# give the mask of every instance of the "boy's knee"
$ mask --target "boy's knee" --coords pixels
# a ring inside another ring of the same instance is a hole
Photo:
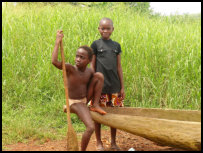
[[[100,72],[96,72],[95,74],[94,72],[94,77],[102,81],[104,81],[104,77],[102,73]]]
[[[89,126],[88,125],[87,130],[88,132],[93,133],[95,130],[95,126],[93,125]]]

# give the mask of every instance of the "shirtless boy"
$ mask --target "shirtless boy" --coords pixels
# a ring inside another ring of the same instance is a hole
[[[65,64],[68,81],[69,100],[70,112],[73,113],[77,114],[77,115],[85,125],[86,126],[86,130],[83,135],[82,137],[81,144],[81,149],[82,151],[86,150],[89,141],[91,136],[95,129],[93,120],[92,119],[88,108],[86,105],[91,99],[95,102],[94,103],[92,107],[90,107],[90,111],[95,111],[103,115],[107,113],[99,106],[99,101],[104,81],[104,79],[103,74],[99,72],[95,73],[94,73],[92,69],[87,67],[87,66],[91,61],[93,53],[91,48],[87,46],[80,46],[77,51],[76,54],[75,60],[75,64],[74,66],[68,63]],[[64,35],[62,30],[58,30],[57,33],[55,45],[54,50],[52,56],[52,64],[57,68],[61,70],[62,70],[62,62],[58,60],[58,53],[60,42],[61,42]]]

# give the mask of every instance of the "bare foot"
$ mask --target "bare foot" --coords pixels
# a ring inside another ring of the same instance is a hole
[[[100,145],[97,145],[96,149],[98,150],[96,151],[105,151],[105,150],[102,144],[98,144]]]
[[[120,148],[115,144],[111,144],[111,149],[118,151],[120,151]]]
[[[91,108],[90,106],[90,111],[98,112],[99,113],[103,115],[107,114],[106,113],[103,109],[100,108],[102,107],[96,106],[97,107],[93,106]]]

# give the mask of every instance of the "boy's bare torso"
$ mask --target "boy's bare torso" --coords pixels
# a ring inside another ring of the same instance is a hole
[[[86,67],[87,68],[83,71],[79,70],[76,66],[74,66],[67,64],[70,66],[68,66],[69,71],[67,70],[68,85],[69,97],[71,99],[81,99],[87,96],[87,89],[89,82],[91,79],[93,75],[93,71],[90,68]]]

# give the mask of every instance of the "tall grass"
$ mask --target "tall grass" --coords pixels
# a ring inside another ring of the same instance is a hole
[[[56,32],[59,28],[64,31],[64,49],[67,62],[74,64],[75,51],[81,45],[85,44],[90,45],[95,40],[100,38],[97,28],[99,20],[103,17],[110,17],[114,22],[114,31],[112,35],[112,39],[120,43],[122,48],[122,66],[123,70],[126,96],[125,102],[125,106],[138,107],[185,109],[201,110],[201,21],[185,22],[174,17],[153,17],[145,15],[141,15],[128,8],[120,3],[115,5],[96,8],[83,7],[59,4],[55,6],[38,4],[28,5],[18,5],[15,7],[11,4],[2,6],[2,141],[3,145],[16,142],[31,139],[44,139],[48,138],[57,139],[64,137],[67,130],[66,121],[66,116],[62,111],[62,107],[65,103],[65,99],[62,75],[62,72],[55,68],[51,63],[51,57],[55,42]],[[72,118],[75,128],[78,132],[84,130],[84,126],[73,113]]]

